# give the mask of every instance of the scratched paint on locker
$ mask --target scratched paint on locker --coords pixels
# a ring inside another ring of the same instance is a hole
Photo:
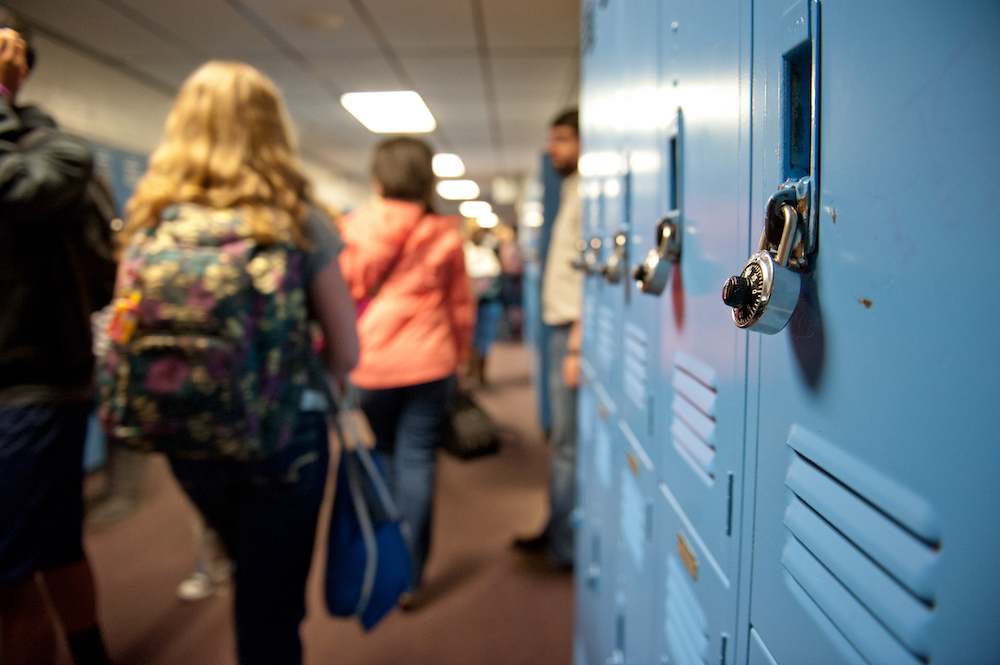
[[[645,521],[646,515],[645,502],[638,484],[633,474],[626,467],[622,472],[621,495],[621,525],[625,541],[635,563],[637,569],[642,569],[645,555]]]
[[[638,326],[629,322],[624,328],[623,390],[630,400],[640,409],[645,409],[647,404],[647,385],[648,337],[646,332]]]

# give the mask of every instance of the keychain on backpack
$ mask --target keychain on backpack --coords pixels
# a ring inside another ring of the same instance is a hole
[[[126,298],[118,298],[114,304],[114,309],[108,327],[107,334],[108,338],[116,343],[123,344],[130,340],[138,322],[138,314],[141,292],[135,291]]]

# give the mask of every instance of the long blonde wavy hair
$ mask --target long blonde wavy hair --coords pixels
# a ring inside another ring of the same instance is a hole
[[[200,67],[183,84],[167,121],[163,141],[150,158],[148,170],[140,180],[126,206],[126,224],[122,232],[125,245],[140,230],[155,227],[164,208],[175,203],[194,203],[213,208],[239,208],[254,240],[265,244],[291,238],[301,247],[308,247],[308,236],[304,222],[311,200],[310,185],[297,164],[295,139],[280,92],[266,76],[246,63],[211,61]]]

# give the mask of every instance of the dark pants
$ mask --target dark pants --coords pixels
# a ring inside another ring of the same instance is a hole
[[[82,457],[90,403],[68,404],[32,404],[31,405],[0,410],[0,583],[11,583],[30,579],[35,571],[58,568],[83,559],[82,538],[83,505],[82,500]]]
[[[430,548],[432,505],[436,468],[436,451],[445,431],[456,387],[456,376],[417,385],[386,389],[368,390],[356,388],[359,404],[369,421],[377,441],[376,448],[387,457],[387,480],[399,507],[403,522],[409,527],[403,531],[411,556],[414,587],[419,586]]]
[[[249,462],[170,459],[174,474],[210,526],[218,532],[235,566],[235,617],[239,662],[243,665],[293,665],[301,662],[302,654],[299,626],[305,615],[305,586],[311,560],[318,517],[329,461],[326,418],[324,412],[301,412],[297,420],[291,444],[263,460]]]

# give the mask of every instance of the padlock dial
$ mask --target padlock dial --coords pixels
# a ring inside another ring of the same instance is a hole
[[[741,328],[749,327],[759,319],[767,303],[769,291],[767,271],[760,252],[753,256],[747,264],[739,278],[742,287],[740,302],[733,310],[733,320]]]

